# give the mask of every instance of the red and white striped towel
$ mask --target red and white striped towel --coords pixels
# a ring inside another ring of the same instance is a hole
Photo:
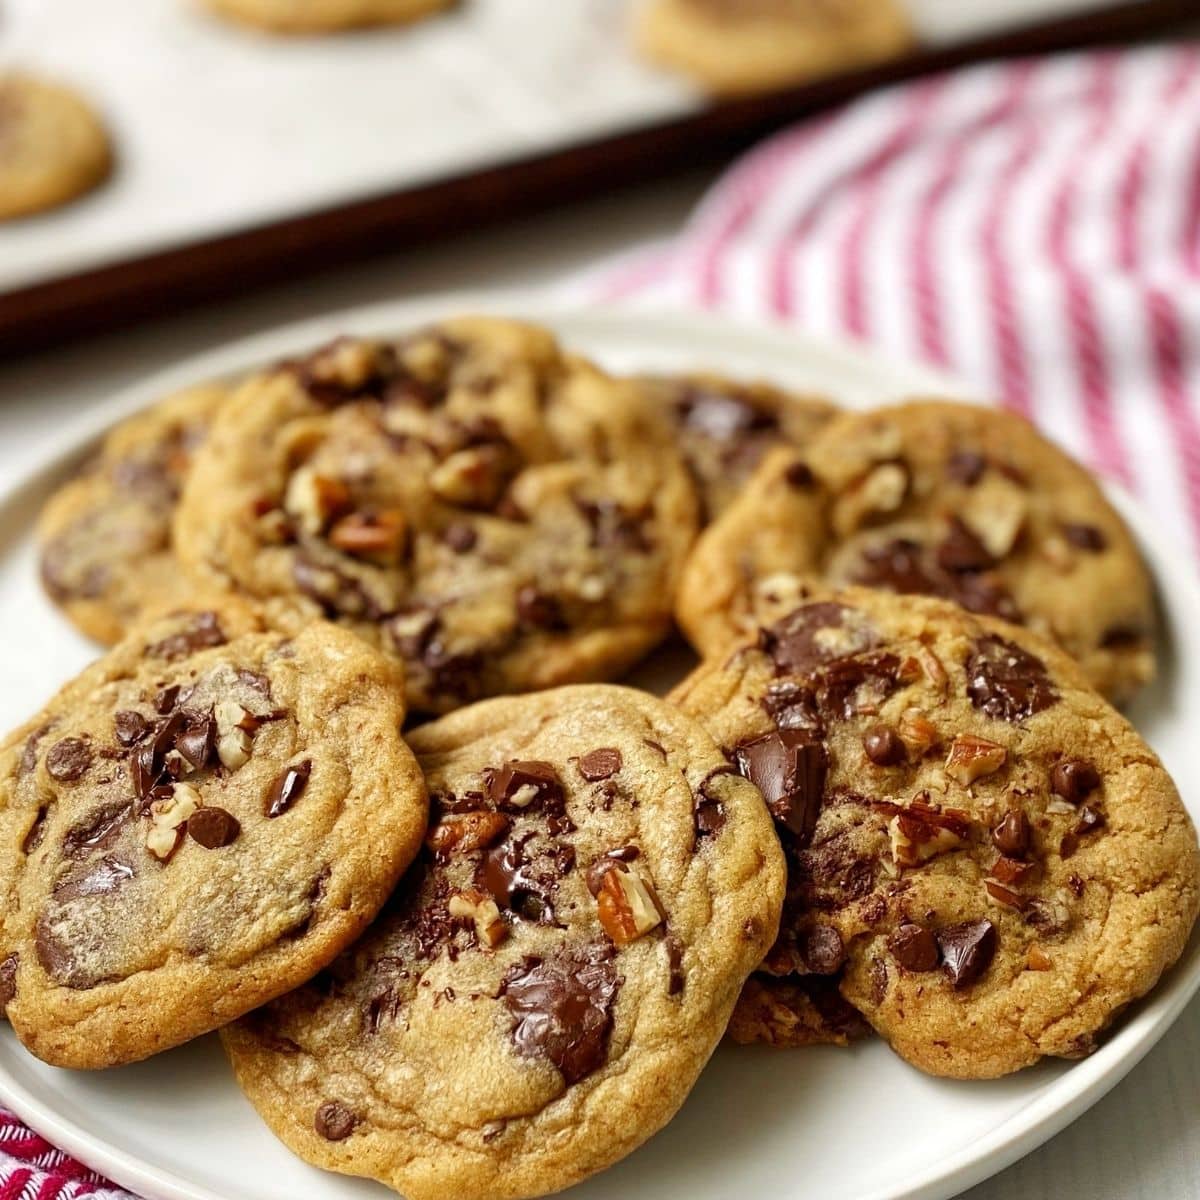
[[[923,359],[946,368],[1032,418],[1076,456],[1138,492],[1180,544],[1200,553],[1200,49],[1167,48],[989,65],[884,91],[776,136],[746,156],[716,185],[677,240],[625,256],[568,285],[572,297],[704,307],[742,316],[787,320],[813,333],[864,338],[898,357]],[[0,1200],[129,1200],[0,1109]]]
[[[896,357],[936,363],[1030,417],[1078,458],[1139,494],[1180,546],[1200,553],[1200,48],[1183,47],[1079,55],[987,65],[879,92],[826,116],[787,130],[752,151],[717,183],[676,241],[642,250],[590,273],[571,288],[571,294],[643,304],[689,306],[792,323],[812,333],[864,339]]]

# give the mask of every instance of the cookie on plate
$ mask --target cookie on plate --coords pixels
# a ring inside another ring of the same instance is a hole
[[[637,388],[562,352],[550,334],[530,325],[488,318],[452,320],[395,342],[345,340],[251,380],[226,404],[187,481],[176,522],[176,550],[200,580],[267,602],[274,619],[292,628],[323,613],[405,660],[410,704],[423,711],[446,711],[482,696],[617,676],[668,633],[674,587],[697,528],[696,496],[665,419],[646,405]]]
[[[1200,855],[1191,821],[1167,772],[1128,722],[1093,690],[1076,664],[1048,641],[940,600],[850,588],[804,600],[749,644],[700,667],[671,698],[704,721],[741,772],[759,786],[773,814],[789,863],[789,888],[780,935],[739,1006],[733,1033],[787,1043],[791,990],[808,975],[835,981],[842,995],[906,1060],[933,1074],[965,1078],[997,1077],[1045,1057],[1086,1055],[1118,1012],[1151,989],[1182,952],[1200,905]]]
[[[399,732],[404,715],[399,669],[360,639],[325,622],[313,623],[294,638],[266,630],[251,611],[226,605],[176,612],[152,619],[60,691],[41,712],[0,744],[0,890],[5,900],[0,946],[0,999],[19,1038],[33,1053],[54,1065],[91,1068],[135,1061],[215,1028],[306,981],[367,926],[420,846],[428,811],[423,779]]]
[[[680,447],[699,489],[706,521],[720,515],[738,495],[767,451],[783,444],[803,449],[816,432],[836,414],[836,407],[823,397],[786,391],[766,383],[739,381],[710,372],[675,376],[645,376],[637,380],[648,398],[670,415],[675,424]]]
[[[408,23],[453,6],[457,0],[205,0],[210,7],[223,15],[260,29],[281,33],[314,34],[363,27]]]
[[[643,52],[653,60],[691,76],[706,89],[723,95],[776,90],[901,56],[914,42],[909,20],[897,0],[649,0],[641,11],[635,36]]]
[[[112,169],[109,139],[98,117],[80,97],[68,89],[24,73],[0,72],[0,220],[26,215],[59,206],[96,187]]]
[[[648,694],[602,684],[483,702],[416,730],[411,739],[427,778],[435,813],[425,854],[369,933],[321,979],[223,1031],[240,1085],[275,1133],[307,1162],[380,1180],[414,1200],[526,1197],[559,1190],[620,1159],[656,1132],[676,1112],[720,1038],[742,982],[775,937],[785,875],[779,846],[757,790],[739,779],[700,725]]]
[[[173,513],[187,470],[228,390],[218,385],[203,385],[184,391],[121,423],[106,438],[97,454],[48,500],[39,519],[40,575],[48,595],[84,633],[108,645],[118,641],[146,611],[185,602],[193,589],[172,552],[171,535]]]
[[[977,612],[1022,624],[1056,641],[1079,662],[1094,685],[1117,703],[1126,700],[1153,677],[1155,611],[1151,581],[1128,529],[1089,474],[1019,417],[994,409],[943,401],[915,401],[902,405],[839,416],[815,436],[804,454],[777,451],[768,456],[739,500],[702,537],[687,563],[676,616],[692,643],[706,655],[785,614],[806,586],[859,584],[898,592],[941,595]]]

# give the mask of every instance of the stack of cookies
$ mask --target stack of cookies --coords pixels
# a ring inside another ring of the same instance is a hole
[[[218,1028],[239,1083],[272,1131],[306,1161],[422,1197],[526,1197],[560,1189],[622,1158],[673,1117],[722,1036],[789,1047],[880,1034],[914,1067],[959,1079],[999,1076],[1047,1056],[1082,1056],[1180,955],[1200,906],[1200,851],[1179,794],[1157,758],[1109,701],[1131,698],[1155,672],[1153,588],[1128,531],[1089,476],[1017,418],[967,405],[927,401],[845,414],[827,400],[712,376],[615,379],[529,324],[463,317],[389,341],[346,338],[251,377],[193,389],[125,422],[45,507],[40,565],[48,594],[83,631],[115,646],[0,745],[0,1002],[21,1042],[53,1065],[89,1069],[132,1062]],[[614,682],[670,636],[676,622],[704,660],[665,700]]]

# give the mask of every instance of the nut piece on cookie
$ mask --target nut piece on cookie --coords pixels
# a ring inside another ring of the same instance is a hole
[[[1125,702],[1153,677],[1155,616],[1150,579],[1129,531],[1091,477],[1022,419],[1001,411],[945,401],[914,401],[893,407],[841,414],[816,431],[801,454],[778,448],[767,455],[741,494],[701,536],[685,567],[675,614],[686,635],[702,654],[711,654],[784,616],[809,592],[828,586],[862,585],[898,593],[942,596],[970,611],[1020,624],[1055,641],[1080,663],[1094,686],[1115,702]],[[932,687],[944,686],[935,655],[919,644],[910,652],[911,671],[924,671]]]
[[[427,796],[417,763],[398,734],[404,718],[402,682],[394,663],[348,632],[318,620],[293,637],[271,630],[257,611],[220,599],[213,606],[176,610],[149,620],[59,692],[44,710],[0,743],[0,884],[5,922],[0,950],[6,1015],[26,1048],[53,1065],[90,1069],[136,1061],[212,1030],[311,978],[362,933],[420,847],[427,816]]]
[[[851,588],[811,595],[748,642],[704,663],[670,698],[707,725],[736,768],[760,788],[786,850],[791,875],[780,935],[740,999],[731,1027],[739,1039],[789,1044],[838,1039],[813,1018],[813,984],[835,992],[911,1063],[934,1074],[965,1078],[1001,1076],[1046,1056],[1075,1057],[1092,1049],[1119,1012],[1150,990],[1183,950],[1200,907],[1200,855],[1194,830],[1170,777],[1129,724],[1091,689],[1079,666],[1053,645],[1028,632],[937,599]],[[943,685],[935,689],[914,663],[922,652],[937,660]],[[804,775],[791,748],[802,746],[825,766],[821,773]],[[805,818],[798,821],[779,797],[800,795]]]
[[[677,1110],[725,1030],[737,992],[776,936],[785,872],[780,847],[756,789],[736,775],[704,729],[661,700],[631,689],[592,684],[482,702],[416,729],[410,737],[428,781],[435,816],[424,854],[372,930],[330,969],[336,988],[315,982],[222,1031],[239,1083],[272,1130],[309,1163],[382,1181],[413,1200],[502,1200],[557,1191],[622,1158],[656,1132]],[[404,1066],[380,1076],[380,1061]]]

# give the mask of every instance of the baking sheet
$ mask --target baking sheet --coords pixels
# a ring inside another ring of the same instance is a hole
[[[374,196],[409,189],[700,113],[707,102],[690,84],[639,61],[629,47],[628,22],[633,0],[466,0],[459,10],[414,26],[314,38],[279,38],[244,30],[212,16],[195,0],[0,0],[0,67],[18,65],[69,80],[94,101],[111,127],[120,161],[110,184],[64,209],[0,226],[0,294]],[[907,0],[923,44],[937,47],[1001,30],[1113,6],[1103,0]]]

